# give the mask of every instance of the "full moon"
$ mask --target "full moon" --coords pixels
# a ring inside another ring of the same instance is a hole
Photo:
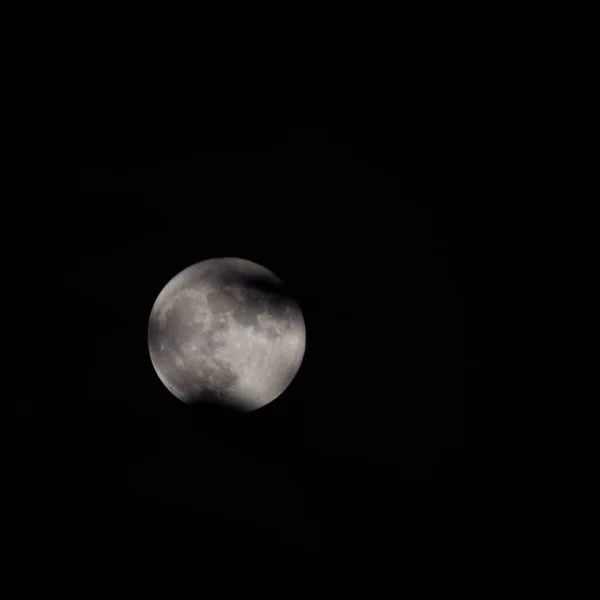
[[[183,270],[167,283],[154,302],[148,325],[148,346],[153,367],[165,387],[177,398],[185,403],[214,402],[243,411],[252,411],[272,402],[284,392],[298,372],[304,355],[306,340],[305,322],[299,304],[287,294],[282,280],[265,267],[245,259],[226,257],[205,260]]]

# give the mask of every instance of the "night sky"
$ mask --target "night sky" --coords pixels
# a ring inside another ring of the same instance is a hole
[[[39,517],[39,531],[59,531],[81,550],[108,542],[112,554],[156,564],[236,549],[226,558],[288,556],[307,564],[356,561],[358,556],[418,563],[434,536],[446,539],[443,551],[449,553],[465,508],[466,471],[463,397],[468,359],[465,346],[465,288],[460,241],[460,216],[452,209],[463,180],[459,145],[450,153],[448,122],[412,118],[410,126],[325,121],[305,124],[288,119],[215,121],[179,117],[163,122],[112,114],[90,124],[78,151],[80,198],[56,236],[60,255],[56,276],[62,300],[57,308],[57,353],[63,352],[68,378],[57,378],[53,393],[41,394],[19,408],[29,440],[30,483],[47,508]],[[263,264],[283,279],[302,307],[307,327],[307,349],[299,374],[283,395],[256,413],[240,414],[209,407],[184,405],[169,394],[152,369],[146,342],[148,317],[157,294],[171,277],[194,262],[217,256],[237,256]]]

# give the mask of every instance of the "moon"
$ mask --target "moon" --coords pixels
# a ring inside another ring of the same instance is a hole
[[[148,322],[148,346],[152,364],[160,380],[173,395],[184,403],[213,402],[245,412],[260,408],[276,399],[285,391],[295,377],[301,365],[306,345],[306,329],[301,309],[297,302],[287,294],[283,281],[267,268],[243,258],[222,257],[202,261],[188,267],[172,278],[164,287],[155,300]]]

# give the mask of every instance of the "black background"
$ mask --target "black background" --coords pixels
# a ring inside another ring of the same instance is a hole
[[[263,107],[238,114],[228,107],[144,106],[133,101],[110,108],[97,98],[90,105],[73,161],[79,165],[79,199],[56,232],[56,282],[60,293],[56,308],[55,352],[66,357],[51,393],[36,395],[19,406],[31,497],[43,497],[43,512],[35,501],[39,531],[51,531],[85,553],[108,542],[112,556],[129,557],[133,563],[162,565],[222,552],[227,561],[288,557],[306,564],[395,559],[417,565],[434,547],[451,561],[471,484],[465,450],[464,415],[465,371],[470,364],[465,347],[465,274],[461,233],[466,225],[459,201],[473,183],[471,167],[477,151],[448,102],[439,111],[433,93],[406,100],[398,117],[371,111],[369,120],[338,110],[314,119]],[[154,300],[168,279],[190,264],[215,256],[240,256],[267,266],[287,282],[303,309],[307,327],[307,349],[301,371],[285,393],[262,410],[246,415],[180,403],[162,386],[150,363],[146,341],[147,320]]]

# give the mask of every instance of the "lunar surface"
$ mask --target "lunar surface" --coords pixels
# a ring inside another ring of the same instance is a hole
[[[209,401],[246,411],[254,410],[271,402],[283,393],[297,374],[304,355],[306,340],[305,324],[299,304],[286,294],[283,281],[265,267],[244,259],[224,257],[206,260],[188,267],[168,282],[156,299],[149,318],[148,343],[151,360],[160,380],[173,395],[185,403]]]

